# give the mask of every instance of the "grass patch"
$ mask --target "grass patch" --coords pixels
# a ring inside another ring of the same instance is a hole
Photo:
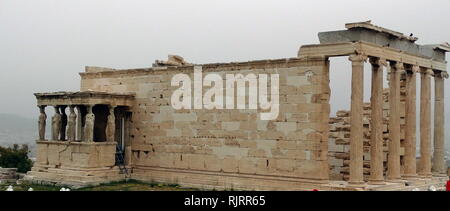
[[[63,187],[55,186],[45,185],[41,185],[29,184],[31,185],[26,184],[16,185],[17,184],[0,184],[0,191],[6,191],[7,188],[11,185],[13,186],[14,191],[29,191],[27,190],[31,187],[35,191],[58,191]]]
[[[73,189],[72,191],[198,191],[198,189],[188,188],[182,188],[176,184],[164,184],[151,182],[151,183],[144,182],[133,180],[127,180],[129,181],[114,182],[103,184],[96,186],[90,186],[77,189]],[[30,187],[34,189],[34,191],[59,191],[63,186],[38,185],[36,184],[23,184],[19,185],[12,185],[15,192],[16,191],[27,191]],[[0,184],[0,191],[4,191],[8,188],[9,184]]]
[[[151,183],[145,182],[143,182],[135,180],[130,180],[126,181],[118,182],[113,182],[96,186],[81,188],[77,190],[82,191],[198,191],[198,189],[186,188],[182,188],[177,184],[166,184],[150,182]]]

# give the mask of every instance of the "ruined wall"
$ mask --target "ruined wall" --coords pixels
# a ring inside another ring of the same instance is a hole
[[[348,181],[349,177],[349,167],[350,159],[349,155],[350,139],[350,111],[338,111],[330,120],[329,146],[330,176],[330,180],[343,180]],[[370,175],[370,159],[371,119],[371,108],[370,103],[365,103],[363,111],[364,137],[364,179],[367,180]],[[389,132],[388,128],[389,118],[389,90],[384,88],[383,95],[383,121],[384,161],[385,173],[387,170],[388,144]],[[402,77],[401,84],[400,107],[401,141],[400,158],[403,166],[404,145],[405,133],[405,115],[406,81],[404,77]],[[403,167],[400,171],[403,172]]]
[[[262,189],[256,183],[255,178],[276,178],[278,182],[284,178],[296,178],[318,180],[329,179],[327,151],[328,145],[329,92],[328,61],[321,58],[295,58],[291,59],[270,60],[238,63],[203,65],[203,77],[209,73],[218,73],[225,80],[225,74],[280,74],[280,110],[278,119],[271,121],[262,121],[259,117],[260,110],[174,110],[171,105],[171,94],[179,87],[171,87],[170,83],[173,76],[179,73],[189,74],[193,78],[193,66],[127,70],[99,70],[82,72],[81,91],[134,92],[136,95],[136,103],[132,110],[131,146],[133,171],[133,178],[196,185],[201,184],[212,187],[233,185],[242,187]],[[254,178],[248,182],[243,182],[245,178]],[[228,180],[224,181],[225,176],[232,176]],[[210,88],[204,88],[204,92]]]
[[[15,168],[4,168],[0,167],[0,181],[6,180],[4,181],[11,180],[15,180],[19,178],[19,176],[17,174],[17,169]]]

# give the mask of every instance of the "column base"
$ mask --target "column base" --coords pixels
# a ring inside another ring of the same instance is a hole
[[[386,182],[395,183],[405,183],[406,181],[401,178],[395,178],[389,179],[389,177],[386,181]]]
[[[444,173],[434,173],[433,172],[432,177],[448,177],[448,175]]]
[[[434,176],[430,173],[419,173],[419,178],[426,179],[432,179],[432,176]]]
[[[384,185],[387,183],[383,180],[369,180],[368,183],[370,185]]]
[[[348,186],[347,184],[348,187],[357,188],[362,188],[366,187],[366,183],[364,182],[348,182]]]
[[[403,174],[402,179],[408,179],[406,180],[411,179],[415,179],[419,178],[419,175],[417,174],[407,174],[409,175],[404,175]]]

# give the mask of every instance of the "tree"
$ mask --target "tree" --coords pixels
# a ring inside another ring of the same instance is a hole
[[[0,145],[0,167],[7,168],[17,168],[19,173],[25,173],[31,170],[32,165],[33,165],[32,161],[28,158],[29,148],[28,150],[28,145],[22,145],[20,148],[19,145],[15,144],[12,148],[10,147],[1,147]]]

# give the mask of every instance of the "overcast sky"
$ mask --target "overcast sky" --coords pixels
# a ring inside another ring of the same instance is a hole
[[[0,113],[11,113],[37,119],[38,111],[33,93],[66,90],[78,90],[80,83],[79,72],[84,71],[84,66],[101,66],[117,68],[149,67],[157,59],[165,59],[168,54],[179,54],[192,63],[207,63],[295,57],[301,45],[318,43],[317,33],[322,31],[339,30],[344,29],[344,23],[371,20],[374,24],[419,37],[419,44],[441,43],[450,40],[450,1],[446,0],[421,1],[361,0],[268,1],[260,0],[166,0],[162,1],[112,0],[0,0]],[[332,105],[334,111],[341,109],[348,109],[350,93],[350,64],[345,58],[333,60],[331,79],[333,91]],[[366,101],[370,98],[369,83],[370,79],[367,73],[366,82]],[[448,81],[446,87],[446,102],[449,106],[450,93]]]

